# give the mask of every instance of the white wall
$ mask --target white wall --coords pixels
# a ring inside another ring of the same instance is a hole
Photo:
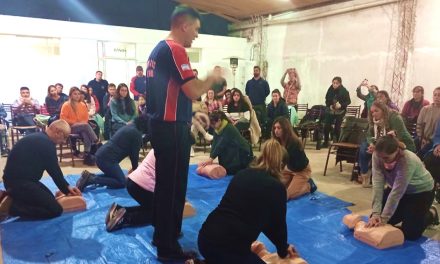
[[[325,92],[330,85],[333,76],[341,76],[345,87],[349,90],[353,104],[363,104],[356,96],[355,90],[359,83],[365,78],[369,79],[370,83],[378,85],[379,89],[384,89],[390,91],[390,79],[386,77],[392,70],[393,64],[394,48],[390,47],[392,43],[392,24],[394,3],[383,5],[301,22],[287,23],[267,26],[267,59],[269,63],[267,78],[272,89],[280,88],[279,80],[287,67],[296,67],[301,77],[303,88],[298,99],[302,102],[307,102],[311,105],[324,103]],[[425,89],[426,98],[432,102],[432,92],[434,88],[440,86],[439,72],[440,66],[440,20],[438,16],[440,12],[440,0],[418,0],[417,17],[414,47],[413,53],[409,60],[406,86],[404,90],[404,102],[411,97],[411,88],[417,85],[422,85]],[[356,0],[335,5],[319,8],[320,13],[367,3],[378,2],[374,0]],[[313,10],[294,13],[293,18],[312,14]]]
[[[8,16],[0,15],[0,25],[9,25],[0,27],[0,78],[2,82],[0,89],[1,97],[0,102],[8,103],[16,99],[19,94],[19,86],[29,86],[33,97],[43,102],[46,95],[48,85],[59,82],[63,83],[66,92],[72,86],[78,86],[93,79],[96,70],[103,70],[103,65],[98,56],[98,41],[108,41],[122,43],[134,43],[136,47],[135,63],[144,66],[151,51],[157,43],[168,35],[168,31],[164,31],[101,25],[9,16]],[[206,35],[200,35],[193,43],[193,48],[202,48],[202,54],[200,63],[192,64],[193,68],[198,68],[201,78],[216,65],[226,67],[225,76],[229,84],[232,85],[232,75],[229,69],[229,60],[224,58],[233,56],[243,58],[247,53],[246,39]],[[104,70],[104,78],[111,82],[118,82],[107,75]],[[240,66],[237,73],[237,81],[243,73]],[[128,75],[135,75],[135,67]],[[117,80],[124,81],[128,84],[130,80]]]

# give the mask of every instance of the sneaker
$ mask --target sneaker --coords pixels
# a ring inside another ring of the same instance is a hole
[[[113,217],[113,216],[118,209],[122,208],[123,207],[115,203],[113,203],[109,209],[107,213],[105,221],[106,225],[107,225],[111,217]]]
[[[180,250],[173,252],[164,252],[159,249],[158,248],[157,259],[162,262],[171,262],[186,261],[191,259],[195,259],[197,255],[197,253],[193,251],[184,251],[180,249]]]
[[[438,225],[440,224],[438,212],[435,206],[431,206],[429,211],[433,214],[433,220],[432,225]]]
[[[96,164],[96,160],[95,156],[90,153],[86,153],[84,157],[83,163],[86,165],[91,166],[95,166]]]
[[[117,208],[113,215],[110,216],[109,220],[106,224],[106,230],[109,232],[115,231],[122,228],[123,220],[126,210],[125,208],[119,208],[118,210]]]
[[[10,152],[10,150],[6,148],[7,149],[2,149],[1,152],[1,157],[8,157],[8,156]]]
[[[328,148],[329,146],[329,142],[328,141],[324,141],[324,143],[322,143],[321,148]]]
[[[190,157],[194,157],[195,156],[195,152],[193,146],[191,146],[190,155]]]
[[[317,188],[317,186],[311,177],[308,181],[308,182],[310,185],[310,193],[312,193],[316,192]]]
[[[76,186],[82,193],[85,188],[85,187],[90,184],[89,181],[93,174],[86,170],[84,170],[81,174],[81,175],[77,182],[76,181]]]

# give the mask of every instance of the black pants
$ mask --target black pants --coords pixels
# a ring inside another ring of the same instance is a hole
[[[180,122],[164,122],[151,120],[152,138],[151,142],[155,151],[156,165],[156,182],[154,195],[153,216],[153,224],[155,227],[153,238],[157,245],[158,251],[163,252],[174,252],[180,250],[180,246],[177,240],[181,229],[183,212],[187,187],[187,183],[190,152],[190,127],[188,123]]]
[[[250,251],[242,254],[236,253],[230,253],[226,252],[222,248],[212,244],[207,240],[203,236],[199,235],[198,240],[198,247],[200,252],[205,259],[207,263],[212,264],[222,264],[227,263],[236,264],[265,264],[265,262],[257,255],[249,250]]]
[[[395,212],[388,222],[389,224],[394,225],[402,222],[401,228],[405,238],[409,240],[415,240],[421,237],[424,231],[428,225],[432,224],[433,220],[433,216],[429,210],[434,198],[434,192],[432,191],[425,192],[414,194],[404,194],[399,203]],[[382,210],[385,205],[387,199],[392,189],[387,187],[384,191]]]
[[[139,203],[139,206],[128,207],[124,207],[126,210],[126,214],[124,215],[123,226],[143,226],[148,225],[152,223],[153,213],[153,197],[154,193],[144,189],[129,178],[127,181],[127,190],[130,195]]]
[[[340,136],[341,128],[341,127],[345,114],[338,114],[340,115],[333,114],[329,111],[327,111],[325,115],[324,134],[324,141],[327,142],[329,141],[329,135],[331,130],[331,126],[334,124],[334,132],[333,137],[338,141]]]
[[[29,219],[47,219],[57,217],[61,215],[63,211],[62,207],[56,200],[52,193],[45,185],[40,182],[24,181],[16,181],[12,182],[5,182],[5,187],[13,199],[10,210],[10,215],[14,216],[18,216]]]
[[[436,183],[440,183],[440,157],[435,156],[432,151],[425,155],[424,162],[427,170],[430,172]]]

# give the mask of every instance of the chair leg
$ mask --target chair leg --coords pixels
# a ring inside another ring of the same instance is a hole
[[[340,172],[342,172],[342,161],[339,162],[340,166]]]
[[[326,176],[327,167],[328,165],[329,157],[332,147],[331,145],[328,149],[328,153],[327,155],[326,162],[324,170],[324,172],[323,176]]]

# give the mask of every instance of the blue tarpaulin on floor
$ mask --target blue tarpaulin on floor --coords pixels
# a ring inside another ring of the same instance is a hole
[[[105,188],[99,188],[83,193],[87,203],[87,211],[64,214],[56,219],[41,221],[20,221],[20,219],[10,219],[4,222],[0,226],[4,263],[158,263],[156,259],[156,248],[151,245],[153,230],[152,226],[133,228],[128,228],[110,233],[106,232],[104,221],[108,209],[113,202],[126,206],[137,204],[125,190],[109,190]],[[351,204],[318,192],[313,195],[307,195],[297,200],[288,202],[287,218],[289,243],[294,244],[302,257],[311,264],[340,263],[440,263],[440,241],[422,238],[414,242],[406,242],[401,246],[385,250],[377,250],[354,239],[351,231],[342,225],[342,217],[351,211],[345,208]],[[218,204],[231,178],[227,177],[219,180],[211,180],[195,175],[195,166],[190,166],[187,198],[193,205],[197,212],[196,216],[184,219],[183,230],[184,236],[179,240],[184,249],[197,249],[197,234],[206,217]],[[42,181],[54,192],[56,188],[51,179],[46,177]],[[258,239],[264,242],[270,251],[275,251],[274,247],[263,235]],[[69,183],[73,185],[78,178],[78,174],[66,176]]]

